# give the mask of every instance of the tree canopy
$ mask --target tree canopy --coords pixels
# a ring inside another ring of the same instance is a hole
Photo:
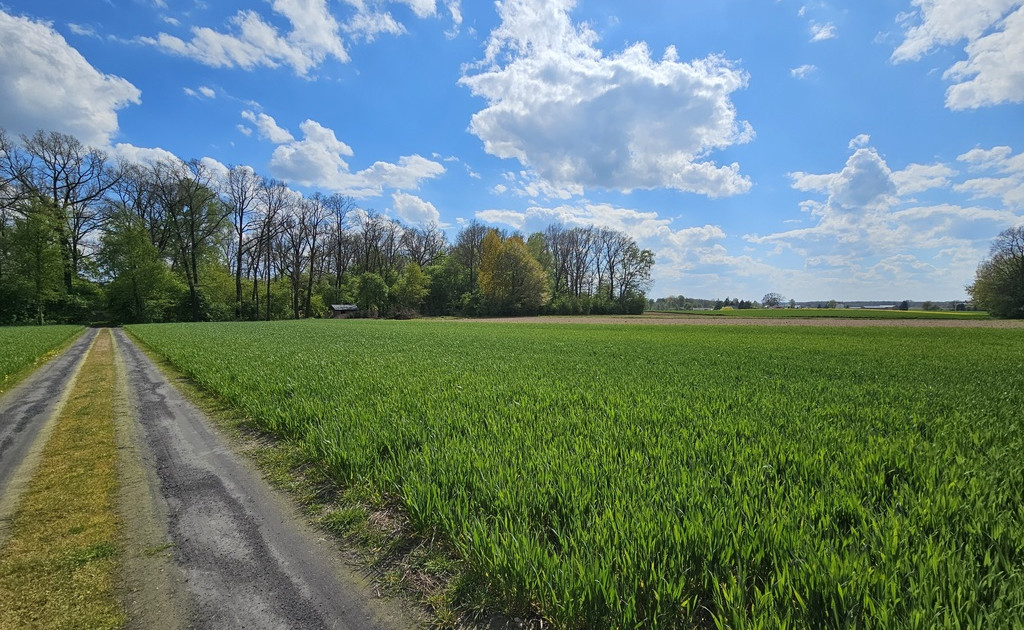
[[[451,244],[437,225],[411,226],[359,205],[350,197],[317,193],[304,195],[245,166],[223,167],[205,160],[168,159],[143,163],[116,161],[66,134],[42,131],[14,140],[0,128],[0,323],[199,321],[222,319],[272,319],[322,316],[328,304],[359,302],[364,315],[395,316],[458,314],[467,316],[550,313],[639,313],[644,307],[655,257],[623,232],[599,227],[553,225],[529,235],[494,230],[474,220],[463,226]]]
[[[479,277],[486,308],[489,312],[500,314],[535,314],[548,302],[549,294],[547,274],[540,264],[529,252],[521,236],[513,236],[501,241],[494,229],[485,237]]]
[[[1024,225],[1002,231],[995,239],[992,245],[989,258],[982,262],[977,270],[975,281],[966,288],[977,306],[997,317],[1008,318],[1024,318]]]

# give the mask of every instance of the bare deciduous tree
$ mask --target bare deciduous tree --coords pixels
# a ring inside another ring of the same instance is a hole
[[[256,202],[260,181],[253,169],[247,166],[234,166],[229,171],[224,191],[232,223],[232,256],[233,260],[236,296],[236,317],[241,318],[242,314],[243,292],[242,286],[243,266],[246,250],[258,244],[249,236],[256,226],[252,210]]]
[[[351,197],[338,194],[334,194],[326,198],[325,202],[332,215],[331,237],[334,277],[334,289],[340,289],[344,274],[352,260],[352,241],[346,231],[346,220],[350,212],[356,208],[355,200]]]
[[[212,244],[211,240],[224,224],[229,212],[214,188],[213,173],[200,160],[190,160],[189,162],[163,163],[154,169],[158,175],[157,188],[158,199],[163,206],[172,232],[176,262],[182,267],[189,291],[191,319],[196,320],[201,319],[199,292],[200,261],[204,250]]]
[[[159,194],[158,182],[165,176],[159,170],[172,167],[168,162],[154,164],[150,169],[135,163],[125,163],[120,166],[121,176],[116,184],[111,188],[108,203],[116,207],[125,209],[138,217],[148,233],[150,241],[163,256],[173,240],[169,222]]]
[[[457,236],[453,252],[457,258],[469,271],[469,283],[471,289],[478,283],[476,275],[479,267],[483,240],[489,231],[488,227],[474,220],[464,226]]]
[[[100,228],[103,222],[104,195],[120,180],[120,171],[109,164],[106,156],[102,151],[84,146],[73,136],[56,132],[45,132],[40,130],[31,136],[22,136],[23,151],[5,151],[8,175],[14,175],[27,194],[37,199],[39,207],[47,208],[52,212],[64,262],[64,287],[69,290],[79,273],[84,252],[82,247],[90,233]]]
[[[260,209],[262,214],[258,231],[258,246],[263,253],[261,260],[262,264],[266,290],[266,309],[265,316],[268,321],[272,317],[271,304],[272,300],[271,289],[271,283],[273,276],[273,243],[282,229],[281,221],[293,200],[294,195],[283,182],[273,179],[263,179],[260,184],[258,195]],[[258,278],[254,283],[254,299],[257,303],[257,319],[258,317]]]
[[[405,228],[402,237],[402,247],[408,259],[421,267],[425,267],[434,264],[447,247],[447,242],[443,233],[434,223],[421,228]]]

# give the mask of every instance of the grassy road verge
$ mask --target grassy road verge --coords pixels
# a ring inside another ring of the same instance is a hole
[[[113,412],[115,373],[112,339],[109,331],[102,331],[90,352],[42,454],[41,462],[12,522],[10,536],[0,551],[0,630],[31,628],[121,628],[125,622],[124,608],[117,598],[118,528],[117,505],[117,458]]]

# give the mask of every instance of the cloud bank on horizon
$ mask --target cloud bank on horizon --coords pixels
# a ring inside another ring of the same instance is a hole
[[[451,0],[278,0],[250,7],[235,2],[171,7],[159,0],[120,7],[83,7],[54,0],[17,1],[0,8],[0,126],[15,136],[43,129],[63,131],[123,159],[205,158],[210,164],[245,164],[300,191],[340,191],[407,223],[445,225],[451,235],[468,219],[529,233],[553,222],[611,227],[627,232],[656,254],[654,295],[755,298],[771,290],[799,300],[856,299],[959,299],[995,233],[1024,221],[1024,0],[903,0],[891,8],[780,1],[755,7],[735,0],[624,6],[609,0],[510,0],[472,4]]]

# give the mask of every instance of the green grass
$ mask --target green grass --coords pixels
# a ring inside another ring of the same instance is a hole
[[[42,454],[40,464],[11,522],[11,538],[3,543],[0,556],[0,630],[119,629],[125,626],[125,612],[116,592],[119,563],[117,498],[117,454],[113,420],[114,365],[110,332],[101,332],[88,356]]]
[[[934,319],[979,320],[991,318],[986,312],[976,311],[963,311],[959,312],[910,310],[906,311],[882,309],[825,309],[811,308],[789,309],[727,309],[713,311],[678,310],[666,311],[647,311],[651,315],[668,314],[722,317],[779,318],[841,318],[874,319]]]
[[[394,497],[422,536],[447,539],[460,556],[467,601],[485,591],[492,606],[514,615],[539,615],[560,627],[847,627],[870,628],[1010,627],[1024,617],[1024,370],[1024,337],[1016,330],[814,327],[533,325],[457,322],[310,321],[246,324],[132,326],[132,332],[205,388],[237,407],[263,428],[298,442],[308,459],[343,485],[369,484]]]
[[[36,365],[50,356],[51,352],[63,346],[67,341],[81,332],[84,328],[74,325],[61,325],[59,326],[42,326],[0,327],[0,392],[7,390]]]

